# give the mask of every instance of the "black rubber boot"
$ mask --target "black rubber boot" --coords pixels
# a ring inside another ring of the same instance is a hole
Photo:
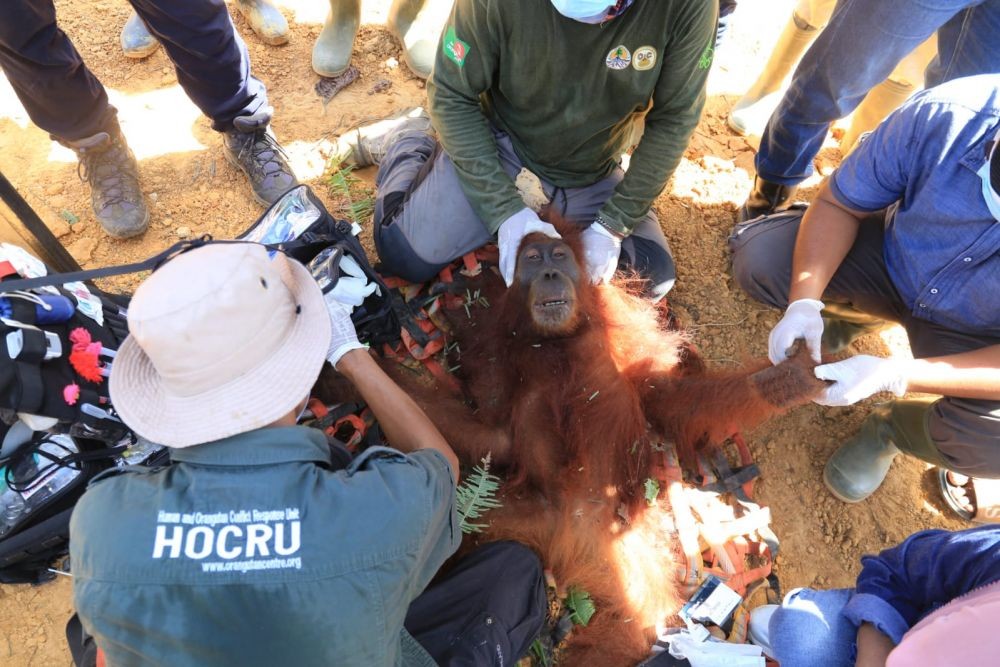
[[[135,237],[147,230],[150,216],[139,184],[138,165],[116,123],[115,127],[83,139],[62,142],[77,153],[79,160],[78,173],[81,179],[87,181],[91,189],[92,208],[98,221],[109,235],[119,238]]]
[[[285,154],[270,131],[268,125],[271,114],[259,113],[254,115],[237,117],[233,122],[234,127],[224,133],[223,142],[225,155],[228,161],[240,169],[248,176],[255,200],[263,206],[269,206],[283,194],[298,183],[287,162]]]
[[[822,339],[822,349],[825,354],[836,354],[847,348],[854,340],[863,335],[876,332],[887,326],[887,322],[859,310],[849,304],[835,303],[826,303],[822,312],[824,324],[824,329]]]
[[[883,482],[896,455],[902,452],[938,465],[943,464],[943,458],[935,446],[928,430],[928,419],[931,406],[937,398],[898,400],[876,406],[855,435],[841,446],[828,461],[824,470],[824,483],[833,495],[844,502],[853,503],[862,501],[876,491]]]
[[[773,183],[764,180],[758,176],[755,176],[754,186],[748,198],[738,212],[737,222],[743,222],[763,215],[767,215],[785,210],[793,203],[792,199],[799,186],[786,186]]]

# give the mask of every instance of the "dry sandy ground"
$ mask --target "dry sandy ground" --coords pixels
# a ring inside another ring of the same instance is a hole
[[[147,257],[185,235],[210,232],[221,238],[238,234],[259,215],[243,179],[223,158],[217,136],[184,96],[163,50],[138,63],[122,57],[117,36],[129,13],[125,0],[57,0],[59,21],[92,69],[108,88],[130,143],[140,160],[143,186],[152,206],[152,227],[140,240],[116,241],[105,237],[91,214],[87,189],[77,180],[74,156],[31,125],[5,80],[0,75],[0,166],[85,267],[94,267]],[[758,71],[789,12],[789,0],[743,0],[728,40],[717,55],[710,83],[708,108],[682,164],[655,206],[678,261],[679,280],[671,299],[709,362],[724,367],[766,354],[766,337],[779,315],[750,301],[735,288],[728,273],[726,243],[735,210],[751,186],[753,147],[727,130],[724,116]],[[775,531],[783,542],[778,571],[784,586],[850,586],[859,569],[859,558],[927,527],[961,528],[962,524],[944,513],[925,466],[915,460],[896,460],[884,486],[869,501],[850,507],[831,498],[821,481],[823,463],[864,418],[866,405],[848,409],[807,406],[750,434],[750,441],[763,474],[757,496],[773,510]],[[344,204],[328,187],[319,142],[360,121],[424,101],[423,85],[398,62],[400,49],[383,26],[387,0],[365,0],[363,25],[353,55],[362,77],[324,107],[314,88],[317,78],[310,69],[310,52],[324,13],[322,0],[280,0],[293,27],[289,45],[265,47],[238,16],[234,21],[250,47],[255,72],[267,85],[276,113],[273,125],[302,179],[309,182],[334,212]],[[0,587],[0,665],[70,665],[62,628],[71,613],[70,581],[63,578],[40,587]],[[897,330],[859,341],[856,351],[906,354],[905,337]],[[833,140],[818,159],[820,171],[827,174],[841,158]],[[392,83],[384,92],[368,92],[383,78]],[[374,175],[368,170],[359,175],[369,184]],[[117,283],[124,289],[135,285],[133,279]],[[811,196],[818,178],[804,191]],[[64,218],[80,219],[70,226]]]

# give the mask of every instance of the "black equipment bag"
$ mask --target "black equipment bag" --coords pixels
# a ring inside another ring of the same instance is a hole
[[[108,399],[107,374],[118,347],[127,334],[125,311],[127,299],[105,293],[93,286],[79,281],[61,281],[58,275],[50,276],[42,263],[17,246],[3,243],[0,247],[0,410],[8,411],[0,430],[0,440],[13,420],[10,413],[25,413],[58,420],[57,431],[69,431],[80,437],[116,443],[129,432],[117,418]],[[51,284],[29,289],[13,287],[30,277],[40,277]]]
[[[102,471],[134,465],[159,466],[169,461],[167,449],[128,435],[113,447],[99,441],[74,438],[66,434],[34,433],[30,441],[18,447],[13,454],[0,461],[0,583],[40,583],[54,577],[50,567],[54,561],[68,552],[70,516],[75,505],[91,480]]]
[[[240,240],[261,243],[281,251],[307,265],[325,293],[335,288],[340,278],[349,279],[359,272],[367,282],[375,285],[375,291],[365,297],[362,303],[354,308],[352,319],[360,341],[374,347],[398,341],[400,337],[400,322],[394,310],[390,291],[380,276],[374,271],[350,221],[334,218],[307,185],[300,185],[287,192],[266,211],[252,226],[239,236]]]

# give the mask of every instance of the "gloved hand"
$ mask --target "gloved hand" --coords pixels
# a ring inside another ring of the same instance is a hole
[[[771,362],[776,365],[788,358],[788,352],[798,338],[804,339],[812,358],[817,364],[821,362],[821,340],[824,326],[820,312],[824,306],[822,302],[812,299],[800,299],[789,304],[782,318],[769,334],[768,355]]]
[[[597,284],[610,280],[617,268],[621,249],[621,239],[601,224],[594,222],[582,232],[581,238],[584,252],[584,260],[587,272],[591,279],[592,283]]]
[[[853,404],[874,394],[884,391],[891,392],[898,397],[905,393],[910,373],[910,361],[864,355],[857,355],[842,361],[818,366],[814,368],[814,373],[817,378],[833,382],[815,402],[827,406],[845,406]]]
[[[327,360],[336,368],[337,364],[346,353],[354,349],[366,349],[364,345],[359,342],[355,328],[351,319],[352,306],[345,305],[333,298],[328,294],[325,299],[330,317],[332,333],[330,345],[327,355]]]
[[[505,283],[510,286],[513,282],[517,258],[517,253],[523,238],[527,235],[534,232],[540,232],[552,238],[561,238],[561,236],[551,224],[541,221],[535,212],[528,208],[524,208],[510,217],[501,224],[498,230],[499,267]]]

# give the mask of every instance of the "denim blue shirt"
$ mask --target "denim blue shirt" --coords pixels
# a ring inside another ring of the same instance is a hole
[[[190,448],[172,450],[173,464],[156,472],[126,473],[94,483],[79,501],[71,520],[71,551],[74,575],[74,601],[82,623],[106,654],[110,667],[127,665],[214,666],[433,666],[433,659],[402,627],[410,602],[421,593],[443,562],[457,549],[461,535],[454,512],[455,493],[450,466],[441,454],[427,449],[407,455],[385,448],[371,448],[339,472],[329,469],[330,453],[323,433],[302,426],[262,429]]]
[[[929,530],[915,533],[898,545],[882,552],[877,556],[864,556],[855,590],[842,613],[856,628],[868,621],[897,645],[905,633],[921,619],[954,599],[972,591],[1000,580],[1000,525],[991,525],[962,531]]]
[[[883,122],[842,164],[831,179],[831,188],[838,201],[858,211],[876,211],[887,207],[884,255],[888,271],[899,293],[914,316],[958,331],[1000,336],[1000,224],[991,215],[983,199],[981,181],[977,172],[986,160],[986,147],[1000,125],[1000,73],[957,79],[914,96]]]

